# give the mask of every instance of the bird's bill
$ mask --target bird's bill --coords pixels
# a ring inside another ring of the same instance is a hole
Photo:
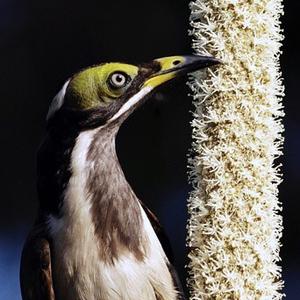
[[[143,86],[146,87],[155,88],[168,81],[172,79],[186,74],[195,71],[221,63],[220,60],[210,56],[188,55],[190,56],[174,56],[155,59],[155,62],[159,63],[161,68],[158,72],[151,75],[151,77],[146,80]]]

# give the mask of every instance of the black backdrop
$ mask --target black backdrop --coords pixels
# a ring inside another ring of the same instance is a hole
[[[35,153],[44,131],[45,117],[50,101],[68,77],[80,68],[103,61],[146,62],[153,58],[170,55],[191,53],[190,40],[187,35],[189,11],[187,1],[162,0],[106,1],[80,1],[0,0],[0,7],[1,117],[0,121],[1,159],[0,254],[0,299],[20,299],[18,283],[18,268],[22,243],[34,219],[37,203],[35,188]],[[189,190],[186,173],[186,157],[191,141],[190,123],[192,106],[185,83],[181,81],[162,90],[156,96],[129,118],[120,131],[117,142],[118,154],[126,176],[140,198],[146,202],[157,214],[169,233],[175,252],[180,275],[184,279],[185,252],[184,248],[186,212],[185,203]],[[300,3],[295,1],[286,3],[284,22],[286,38],[283,50],[282,65],[287,91],[285,102],[287,115],[285,119],[286,131],[285,154],[283,161],[284,181],[280,188],[280,198],[284,205],[284,230],[282,254],[287,299],[298,299],[299,289],[299,208],[298,195],[300,159],[297,155],[300,148],[297,132],[300,125],[298,116],[299,104],[297,90],[299,82],[299,47],[297,43],[297,29],[300,25],[298,15]]]

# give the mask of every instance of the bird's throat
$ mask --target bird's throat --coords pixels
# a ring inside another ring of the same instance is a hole
[[[124,251],[129,251],[134,254],[139,259],[143,259],[142,225],[141,208],[137,198],[127,181],[122,170],[117,157],[115,145],[116,128],[103,127],[95,132],[91,140],[86,157],[86,164],[87,178],[86,185],[87,197],[91,204],[91,213],[96,235],[100,242],[103,250],[103,258],[108,259],[113,259],[118,257]]]

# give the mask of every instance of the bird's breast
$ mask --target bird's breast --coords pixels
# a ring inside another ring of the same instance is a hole
[[[99,244],[96,236],[93,231],[93,226],[85,220],[85,228],[79,228],[78,219],[76,224],[69,225],[68,230],[61,230],[54,232],[52,237],[53,243],[53,276],[55,291],[58,300],[130,300],[154,300],[158,299],[165,300],[175,300],[177,295],[168,267],[168,261],[152,227],[141,207],[141,211],[143,222],[143,233],[146,241],[148,239],[148,250],[142,261],[138,260],[130,251],[124,251],[121,256],[111,262],[105,261],[101,259]],[[51,222],[55,222],[52,218]]]
[[[105,173],[94,179],[99,180],[95,186],[101,186],[105,185],[106,197],[103,199],[103,193],[96,188],[92,191],[88,183],[91,179],[91,167],[97,173],[108,167],[111,162],[111,158],[104,145],[94,145],[95,148],[102,150],[103,157],[96,157],[89,161],[92,147],[99,139],[99,131],[92,130],[81,133],[77,140],[71,156],[71,174],[64,196],[60,217],[50,215],[48,221],[52,244],[52,264],[54,288],[57,300],[130,300],[150,300],[154,299],[169,300],[176,300],[176,293],[168,266],[168,261],[157,237],[145,213],[135,197],[126,198],[129,194],[116,191],[116,183],[112,184],[108,177],[111,172]],[[116,182],[123,184],[122,189],[127,182],[123,182],[121,177]],[[97,223],[98,219],[107,218],[103,221]],[[135,218],[130,218],[134,210]],[[137,255],[137,246],[141,253]],[[104,161],[108,157],[110,161]],[[131,206],[125,202],[131,202]]]

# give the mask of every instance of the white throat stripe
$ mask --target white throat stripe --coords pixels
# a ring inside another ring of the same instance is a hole
[[[141,90],[126,102],[119,110],[109,121],[110,122],[115,120],[122,115],[127,111],[133,106],[141,100],[144,96],[150,92],[153,88],[149,86],[142,88]]]

